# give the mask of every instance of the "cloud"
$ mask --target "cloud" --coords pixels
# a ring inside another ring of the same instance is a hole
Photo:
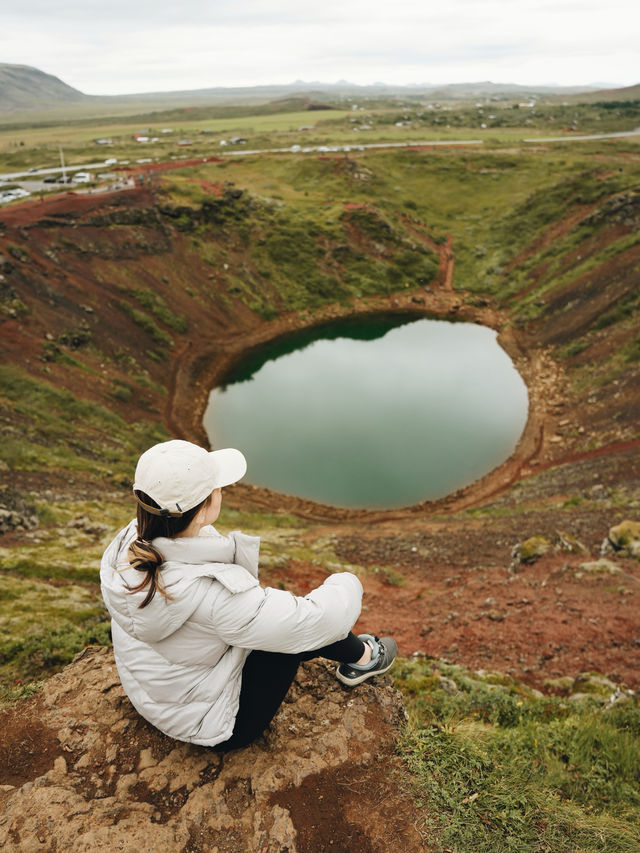
[[[297,78],[330,82],[344,77],[360,84],[380,80],[398,83],[492,79],[497,81],[587,83],[595,78],[637,83],[637,50],[633,28],[625,25],[637,15],[635,2],[620,0],[598,5],[590,0],[524,1],[507,0],[453,0],[436,8],[419,0],[397,0],[393,4],[363,0],[328,0],[316,6],[288,0],[242,0],[233,4],[198,0],[158,5],[150,0],[100,2],[71,0],[25,0],[3,16],[0,47],[4,61],[35,65],[90,93],[101,94],[289,82]]]

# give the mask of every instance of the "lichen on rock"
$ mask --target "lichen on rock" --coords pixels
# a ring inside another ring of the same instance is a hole
[[[608,539],[615,551],[621,551],[626,553],[633,557],[640,558],[640,522],[630,520],[626,520],[614,526],[609,530]]]
[[[512,551],[512,561],[509,568],[510,573],[516,573],[522,564],[529,564],[534,562],[548,552],[552,547],[550,541],[544,536],[537,535],[530,537],[522,542],[515,545]]]
[[[38,526],[38,519],[34,508],[29,505],[22,496],[13,490],[7,487],[2,487],[0,490],[0,535],[13,530],[20,532],[32,529]]]

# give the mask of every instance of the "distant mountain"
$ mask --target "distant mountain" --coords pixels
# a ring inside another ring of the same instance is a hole
[[[253,99],[257,101],[294,95],[341,97],[359,97],[422,96],[447,100],[464,100],[481,97],[517,97],[587,93],[593,91],[593,87],[532,86],[483,82],[436,85],[427,83],[420,84],[398,85],[379,82],[368,85],[362,85],[343,80],[333,83],[297,80],[291,83],[229,88],[221,87],[175,92],[144,93],[109,97],[113,100],[155,101],[160,100],[168,102],[182,100],[192,103],[200,103],[206,99],[219,102],[223,100],[229,103]]]
[[[638,86],[596,92],[593,87],[531,86],[495,83],[489,81],[438,85],[426,83],[403,86],[380,83],[360,85],[341,80],[335,83],[307,82],[300,80],[287,84],[271,84],[249,87],[215,87],[191,90],[106,96],[90,96],[66,84],[58,78],[29,66],[0,63],[0,114],[16,114],[35,109],[52,111],[59,115],[62,110],[68,118],[89,115],[98,116],[115,115],[122,111],[127,114],[197,106],[255,105],[292,97],[305,97],[311,100],[403,97],[410,98],[423,97],[431,100],[460,101],[490,98],[498,99],[563,96],[575,100],[638,98]]]
[[[34,108],[55,107],[62,104],[77,103],[87,100],[87,96],[55,77],[31,66],[0,63],[0,112],[15,112]]]

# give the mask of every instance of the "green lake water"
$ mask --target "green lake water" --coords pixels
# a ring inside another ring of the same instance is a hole
[[[393,508],[442,497],[490,472],[510,456],[525,426],[528,409],[527,388],[506,353],[497,344],[495,331],[479,325],[392,317],[323,326],[249,353],[220,388],[212,390],[203,422],[213,448],[233,446],[242,450],[249,461],[245,482],[336,506],[367,508]]]

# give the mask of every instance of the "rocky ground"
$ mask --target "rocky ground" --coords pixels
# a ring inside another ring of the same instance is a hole
[[[326,566],[354,567],[360,574],[365,589],[364,608],[357,628],[362,631],[393,634],[403,654],[423,653],[478,669],[490,669],[510,674],[533,687],[548,691],[554,678],[594,670],[637,690],[639,686],[640,628],[637,603],[640,592],[640,562],[627,551],[613,552],[606,542],[610,527],[623,520],[626,513],[614,508],[596,486],[599,497],[562,520],[566,529],[559,528],[557,513],[550,508],[545,512],[421,521],[400,525],[388,522],[369,529],[347,525],[309,529],[301,538],[325,553],[315,563],[293,558],[282,568],[268,569],[268,583],[282,583],[302,595],[326,576]],[[517,546],[528,539],[545,543],[524,562],[517,557]],[[287,557],[287,543],[281,543],[280,550]]]
[[[110,649],[89,648],[63,672],[48,681],[41,695],[3,714],[0,738],[3,760],[0,795],[6,807],[0,819],[0,845],[7,853],[124,851],[182,853],[199,851],[305,853],[357,850],[372,853],[401,848],[413,852],[426,849],[415,827],[412,799],[394,779],[394,742],[405,713],[398,694],[387,684],[345,689],[323,663],[312,662],[304,666],[268,734],[250,747],[222,755],[208,748],[176,743],[141,720],[122,691]]]

